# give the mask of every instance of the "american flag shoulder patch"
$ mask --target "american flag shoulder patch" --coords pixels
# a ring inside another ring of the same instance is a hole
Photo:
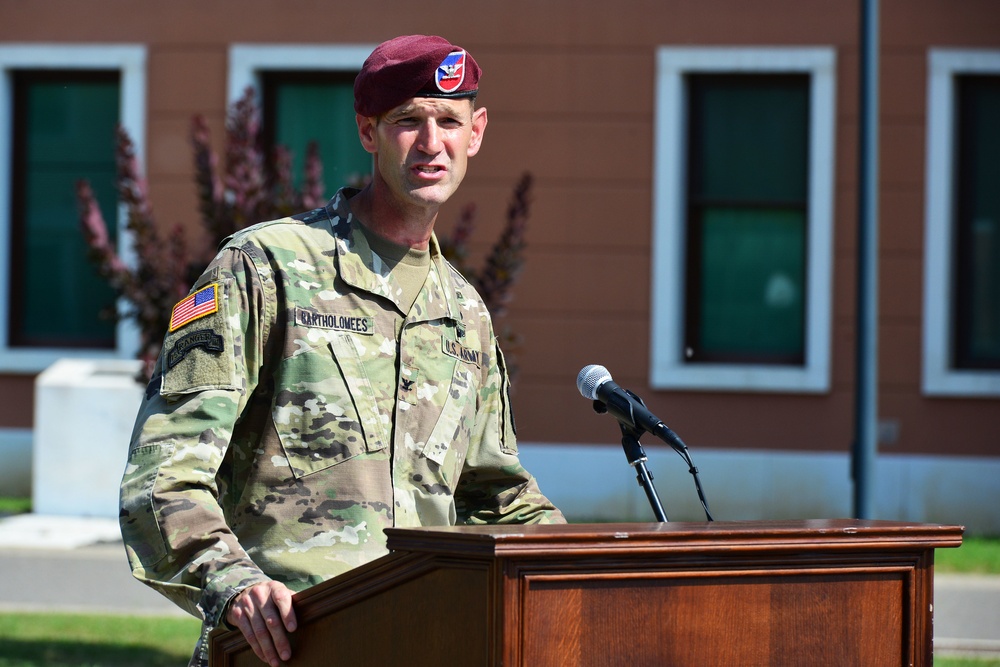
[[[168,331],[172,332],[187,324],[200,318],[218,311],[218,283],[211,283],[186,297],[175,305],[172,311]]]

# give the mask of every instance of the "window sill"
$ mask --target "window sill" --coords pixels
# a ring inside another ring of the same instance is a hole
[[[922,385],[923,394],[932,397],[1000,397],[1000,372],[995,371],[953,370],[925,370]]]
[[[805,393],[826,393],[829,389],[829,375],[826,369],[814,367],[767,365],[699,364],[676,364],[663,364],[653,368],[650,383],[656,389],[707,391],[772,392]]]

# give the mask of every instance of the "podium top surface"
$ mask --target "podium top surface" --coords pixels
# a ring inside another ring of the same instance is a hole
[[[960,526],[889,521],[846,519],[815,519],[809,520],[706,522],[617,523],[586,524],[453,526],[386,529],[390,551],[454,552],[514,556],[522,554],[543,555],[550,551],[554,553],[605,551],[619,549],[634,551],[663,552],[695,548],[736,549],[793,549],[819,542],[829,549],[859,548],[944,548],[960,546],[964,527]]]

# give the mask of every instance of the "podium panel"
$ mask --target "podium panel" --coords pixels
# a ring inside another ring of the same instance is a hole
[[[806,521],[451,527],[387,530],[391,554],[294,596],[300,628],[293,636],[293,665],[448,667],[587,667],[631,665],[928,665],[932,664],[933,555],[936,548],[961,546],[962,527],[843,519]],[[261,666],[238,631],[215,631],[210,642],[212,666]]]
[[[525,634],[522,664],[542,667],[570,665],[593,667],[645,664],[668,665],[773,665],[782,656],[793,656],[809,665],[904,665],[906,602],[906,581],[898,574],[849,577],[840,572],[828,575],[795,573],[741,576],[677,576],[622,579],[618,577],[556,581],[530,579],[525,625],[536,630]]]
[[[322,585],[296,595],[295,606],[300,628],[292,635],[293,665],[320,665],[332,667],[411,665],[445,665],[457,667],[479,667],[490,664],[487,636],[482,630],[483,619],[490,617],[486,568],[461,565],[441,567],[433,560],[410,556],[397,559],[390,556],[378,561],[379,566],[391,563],[397,570],[384,578],[380,567],[340,582],[340,590],[334,591]],[[238,631],[221,633],[213,638],[210,664],[237,667],[259,667],[267,665],[258,659]],[[387,578],[394,580],[391,586],[385,587]]]

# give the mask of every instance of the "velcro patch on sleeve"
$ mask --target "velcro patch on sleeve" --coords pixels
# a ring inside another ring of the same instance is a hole
[[[209,329],[203,329],[191,332],[176,340],[167,351],[166,361],[168,369],[173,368],[192,350],[196,348],[202,348],[207,351],[218,354],[224,351],[224,342],[222,336]]]
[[[193,293],[175,305],[172,311],[168,330],[172,332],[200,318],[218,311],[219,305],[219,298],[218,283],[212,283]]]
[[[192,303],[192,311],[195,307],[193,296],[203,293],[207,307],[202,308],[203,312],[189,312],[178,319],[180,328],[174,328],[166,334],[161,355],[163,378],[159,388],[160,393],[168,398],[205,389],[242,389],[241,381],[237,376],[237,357],[239,348],[234,342],[234,336],[242,335],[238,328],[239,318],[232,312],[237,307],[232,296],[227,296],[227,292],[233,288],[229,280],[220,280],[197,288],[188,298]]]

